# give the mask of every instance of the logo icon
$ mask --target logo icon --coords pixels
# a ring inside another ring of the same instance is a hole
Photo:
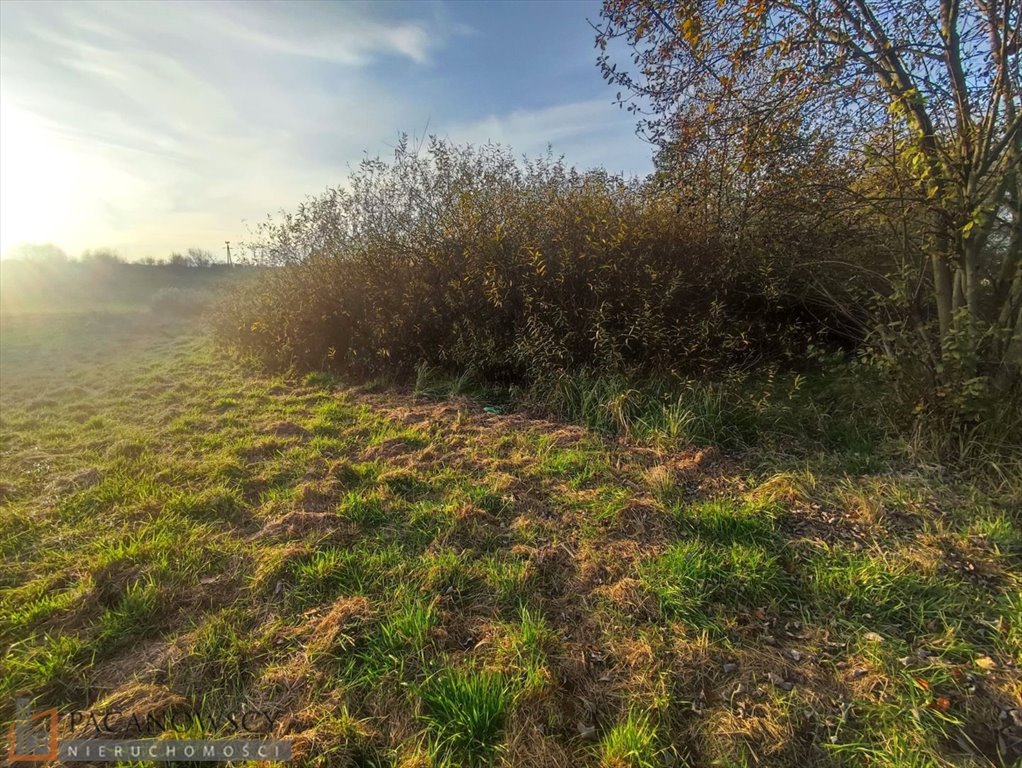
[[[58,715],[56,707],[33,714],[30,707],[31,701],[26,698],[19,698],[16,702],[16,712],[14,722],[10,729],[8,758],[13,762],[44,762],[55,760],[58,755]]]

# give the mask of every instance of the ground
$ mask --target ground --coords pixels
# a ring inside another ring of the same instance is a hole
[[[461,399],[431,399],[395,389],[346,386],[328,375],[274,376],[235,359],[194,324],[126,310],[4,317],[0,366],[0,715],[7,722],[19,694],[64,711],[117,709],[157,717],[169,711],[252,709],[273,714],[265,730],[292,741],[294,765],[735,766],[889,766],[1010,765],[1022,756],[1022,614],[1019,510],[993,489],[890,461],[868,462],[869,472],[825,454],[783,458],[703,447],[653,448]]]

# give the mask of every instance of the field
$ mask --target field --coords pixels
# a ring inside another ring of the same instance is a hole
[[[5,316],[0,364],[0,654],[0,711],[7,722],[17,694],[35,696],[37,706],[160,714],[174,709],[247,707],[274,713],[271,733],[292,740],[294,765],[737,766],[1010,766],[1022,757],[1022,532],[1017,489],[970,482],[879,456],[860,463],[822,450],[786,455],[698,446],[675,452],[489,406],[485,401],[342,383],[325,374],[274,377],[218,349],[199,323],[128,310]]]
[[[95,264],[76,262],[50,263],[7,259],[0,262],[0,317],[34,314],[137,312],[145,309],[170,310],[180,315],[182,310],[201,309],[227,287],[241,284],[258,274],[259,270],[251,267],[227,268],[221,264],[198,268],[170,265],[154,266],[120,262]]]

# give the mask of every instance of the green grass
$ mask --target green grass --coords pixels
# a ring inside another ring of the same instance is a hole
[[[281,709],[295,764],[605,766],[696,766],[996,765],[998,738],[1009,739],[1002,705],[1022,697],[1022,527],[1018,486],[998,488],[899,462],[867,441],[871,429],[825,419],[803,392],[731,414],[720,391],[691,392],[660,412],[651,394],[565,386],[565,413],[592,427],[580,429],[439,399],[446,390],[422,376],[423,399],[395,390],[354,388],[321,373],[298,378],[271,375],[217,349],[196,327],[152,314],[5,316],[0,345],[0,713],[6,720],[19,693],[67,710],[145,686],[201,706],[256,702]],[[696,439],[742,450],[700,453],[683,444]],[[796,442],[800,418],[808,425],[806,442]],[[444,384],[470,391],[468,380]]]
[[[104,653],[137,639],[158,626],[157,614],[161,607],[161,592],[159,584],[151,578],[141,581],[136,581],[129,584],[115,604],[103,612],[99,619],[96,637],[96,647],[99,652]]]
[[[786,594],[791,593],[791,586],[775,554],[761,546],[739,543],[709,545],[695,540],[681,542],[672,546],[662,555],[647,562],[640,570],[641,577],[651,593],[655,595],[666,618],[683,620],[701,628],[713,630],[726,620],[726,614],[741,611],[749,613],[756,609],[777,610]]]
[[[996,602],[983,590],[973,588],[966,580],[934,572],[927,564],[893,554],[868,554],[841,552],[822,552],[812,556],[806,564],[806,590],[813,604],[823,611],[836,605],[838,615],[849,622],[858,623],[868,615],[868,626],[883,626],[909,638],[928,633],[936,627],[954,628],[957,633],[972,636],[984,631],[981,625],[956,626],[956,618],[968,616],[964,606],[970,605],[974,616],[984,616]]]
[[[504,625],[498,658],[507,671],[517,680],[520,695],[539,699],[550,693],[555,679],[551,667],[551,654],[555,654],[561,645],[557,634],[538,610],[522,605],[519,609],[517,620]]]
[[[183,665],[188,674],[203,682],[207,695],[225,694],[229,697],[241,697],[261,654],[260,642],[253,635],[246,612],[235,609],[226,609],[208,616],[190,635],[187,660]]]
[[[423,705],[422,719],[427,725],[430,744],[440,763],[445,765],[466,766],[486,765],[493,762],[501,745],[500,741],[505,718],[513,703],[511,689],[499,673],[444,669],[426,680],[419,690]]]
[[[285,583],[289,601],[297,607],[308,607],[342,595],[363,595],[395,588],[399,583],[402,570],[407,566],[407,559],[397,547],[373,548],[360,546],[354,549],[336,547],[320,549],[293,564],[287,574],[291,579]]]
[[[617,724],[604,736],[600,745],[602,765],[608,768],[655,768],[663,764],[662,754],[663,750],[659,747],[656,728],[651,724],[649,717],[630,711],[624,721]]]

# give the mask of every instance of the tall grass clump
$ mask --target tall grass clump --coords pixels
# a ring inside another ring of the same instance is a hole
[[[477,766],[492,764],[493,758],[500,750],[505,717],[512,705],[512,692],[501,676],[497,673],[466,670],[446,669],[429,678],[418,691],[423,703],[422,718],[429,727],[433,749],[440,765]]]

